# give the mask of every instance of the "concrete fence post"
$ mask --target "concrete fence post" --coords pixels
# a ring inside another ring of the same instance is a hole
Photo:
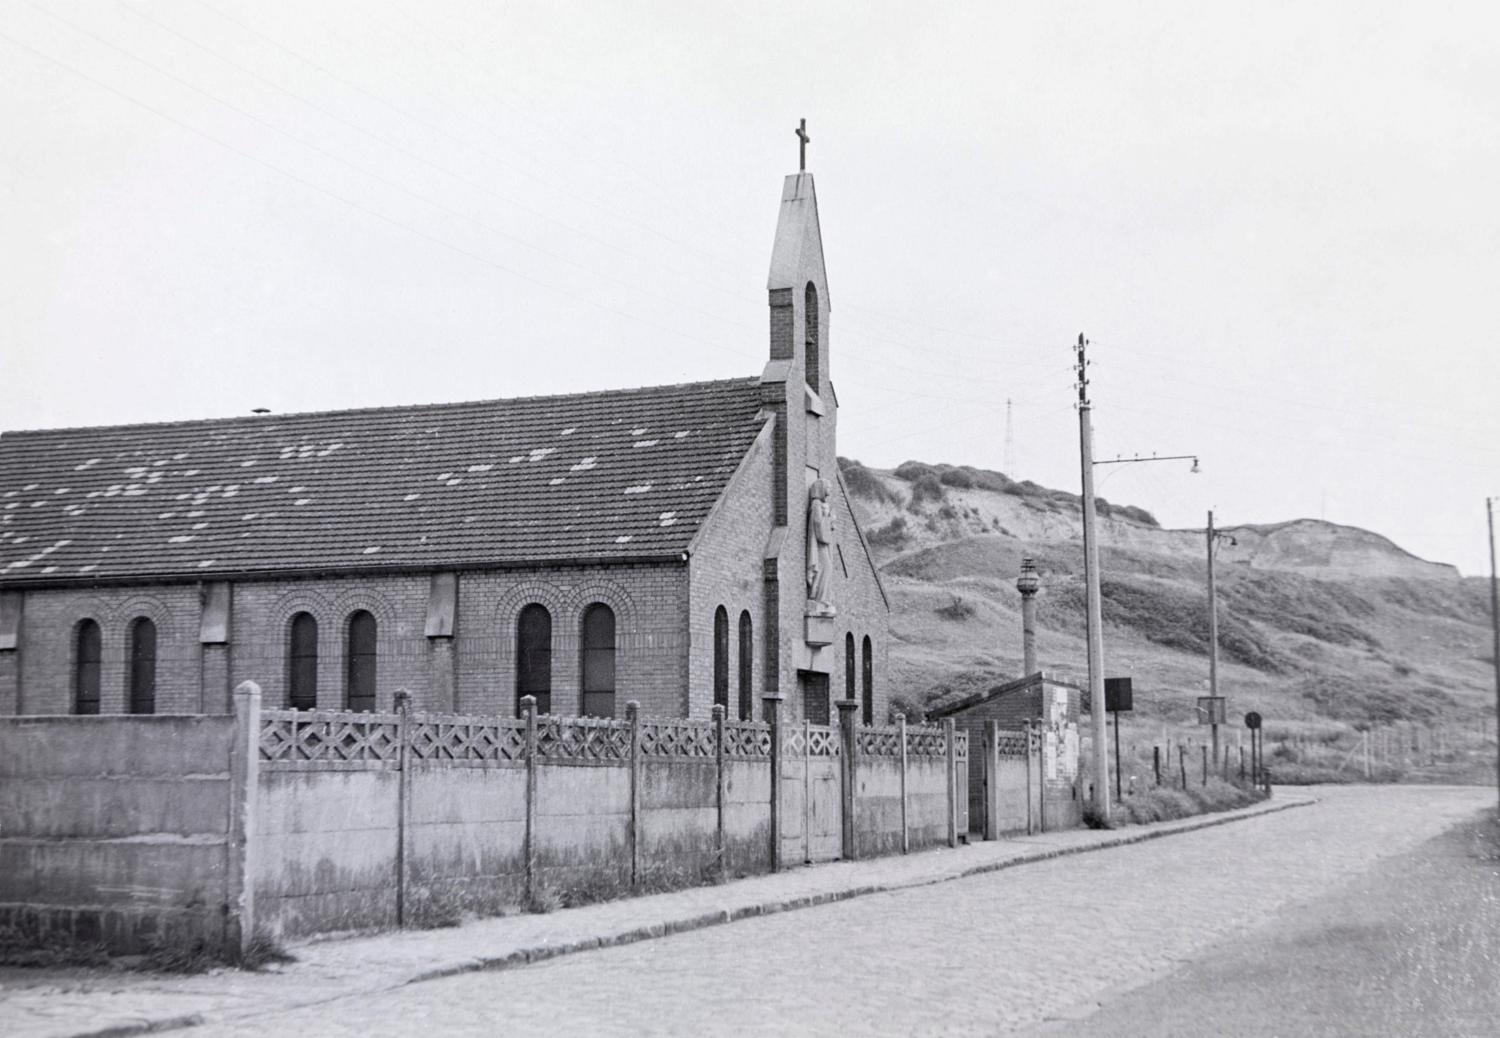
[[[254,681],[244,681],[233,692],[234,728],[229,762],[229,820],[226,838],[225,903],[228,911],[225,938],[226,949],[235,960],[242,959],[255,935],[255,911],[254,884],[256,875],[258,775],[261,700],[262,690]]]
[[[946,750],[947,794],[948,802],[948,845],[955,848],[958,843],[957,763],[956,746],[956,726],[953,717],[943,718],[943,727]]]
[[[534,904],[537,898],[537,882],[535,854],[535,823],[537,792],[537,731],[536,700],[534,696],[528,695],[521,698],[520,707],[525,724],[524,743],[524,756],[526,773],[525,794],[525,814],[523,844],[523,853],[525,869],[525,891],[528,905]]]
[[[638,886],[642,878],[641,851],[641,825],[642,769],[640,707],[638,701],[631,700],[626,703],[626,717],[630,727],[630,819],[628,828],[631,860],[631,888]]]
[[[897,716],[900,757],[900,784],[901,847],[903,855],[910,852],[910,846],[908,812],[908,754],[907,721],[903,713]]]
[[[766,720],[771,725],[770,794],[770,865],[773,872],[780,871],[782,866],[781,855],[782,831],[781,804],[782,762],[783,750],[781,708],[784,697],[780,692],[764,694],[763,699]]]
[[[718,875],[721,882],[728,878],[726,827],[726,755],[725,736],[726,708],[720,704],[714,704],[712,712],[715,736],[716,778],[716,826],[715,843]]]
[[[842,822],[841,833],[842,855],[845,860],[853,860],[857,857],[855,828],[857,784],[857,728],[859,700],[839,699],[837,703],[842,746],[841,772],[842,788]]]
[[[409,752],[410,738],[409,719],[411,696],[407,690],[399,689],[395,694],[395,707],[397,715],[397,756],[398,778],[396,859],[396,922],[398,927],[405,927],[409,861],[408,845],[411,770]]]
[[[998,838],[999,781],[998,768],[998,724],[993,718],[983,722],[981,747],[979,751],[982,755],[981,779],[983,812],[982,829],[984,841],[992,841]],[[969,752],[974,753],[972,745]]]

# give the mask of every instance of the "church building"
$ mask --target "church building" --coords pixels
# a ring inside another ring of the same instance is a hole
[[[707,718],[717,702],[733,717],[759,717],[763,695],[785,696],[784,716],[829,724],[831,699],[857,699],[863,724],[886,722],[889,604],[838,470],[827,285],[813,177],[804,172],[785,178],[769,274],[769,361],[758,377],[532,398],[0,434],[0,714],[227,713],[236,683],[257,681],[269,706],[327,710],[389,710],[403,688],[421,711],[512,715],[527,694],[548,714],[615,716],[633,699],[647,716]]]

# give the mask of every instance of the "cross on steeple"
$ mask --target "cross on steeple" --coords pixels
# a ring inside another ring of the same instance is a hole
[[[794,131],[799,140],[799,171],[805,172],[806,168],[806,148],[811,139],[806,130],[806,118],[801,118],[799,127]]]

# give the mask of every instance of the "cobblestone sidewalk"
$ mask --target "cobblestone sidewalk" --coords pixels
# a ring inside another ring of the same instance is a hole
[[[303,944],[292,949],[298,962],[262,974],[225,970],[193,977],[109,974],[13,987],[0,978],[0,1031],[12,1038],[125,1035],[244,1020],[271,1007],[283,1010],[392,989],[422,980],[482,969],[496,969],[859,896],[941,882],[1062,855],[1122,845],[1313,803],[1315,798],[1299,793],[1279,793],[1275,801],[1238,811],[1112,831],[1074,830],[863,861],[833,863],[704,887],[565,910],[549,915],[523,915],[474,921],[451,929],[396,932]]]

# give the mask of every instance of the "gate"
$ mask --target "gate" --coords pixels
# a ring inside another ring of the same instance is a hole
[[[781,766],[782,861],[820,862],[839,859],[842,855],[843,796],[841,781],[842,736],[836,727],[813,724],[805,720],[786,726]]]

